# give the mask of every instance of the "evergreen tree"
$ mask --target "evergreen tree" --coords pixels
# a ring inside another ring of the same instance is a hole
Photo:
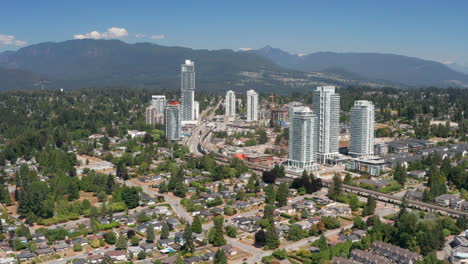
[[[255,245],[261,247],[265,246],[266,240],[266,234],[264,230],[263,229],[258,231],[255,234]]]
[[[184,230],[183,237],[185,241],[181,249],[186,253],[193,253],[195,250],[194,242],[193,239],[192,230],[190,226],[191,225],[187,223]]]
[[[276,200],[276,193],[275,186],[273,184],[269,184],[269,185],[265,187],[266,199],[265,203],[266,202],[268,204],[274,204]]]
[[[223,249],[218,249],[214,257],[214,264],[227,264],[228,262],[227,257]]]
[[[107,232],[104,237],[105,238],[105,242],[109,244],[115,244],[117,240],[116,234],[112,231],[108,232]]]
[[[407,177],[407,174],[406,167],[401,165],[402,164],[398,163],[397,164],[394,170],[394,178],[399,184],[404,185],[406,181]]]
[[[226,244],[226,241],[224,237],[224,218],[221,216],[217,216],[213,218],[214,226],[210,231],[209,237],[210,243],[211,243],[215,246],[221,246]]]
[[[369,196],[367,200],[367,203],[363,211],[362,212],[362,216],[366,216],[373,215],[375,211],[376,205],[376,201],[374,197],[373,196]]]
[[[344,184],[350,185],[351,183],[352,185],[352,177],[350,173],[347,173],[345,176],[344,180]]]
[[[274,206],[269,204],[264,207],[264,214],[263,218],[268,220],[273,221],[273,218]]]
[[[111,174],[110,173],[107,177],[106,185],[105,186],[105,190],[106,194],[110,195],[114,190],[115,183],[114,176]]]
[[[278,248],[280,244],[279,237],[274,226],[275,225],[271,225],[266,229],[265,238],[265,246],[264,246],[266,250],[270,250]]]
[[[117,240],[116,245],[115,243],[116,249],[121,250],[125,250],[127,247],[128,240],[126,236],[122,235],[120,235]]]
[[[333,181],[332,185],[329,189],[328,195],[331,199],[336,200],[341,195],[342,191],[342,182],[341,177],[340,175],[336,173],[333,177]]]
[[[198,234],[202,233],[203,229],[202,230],[202,225],[200,217],[198,216],[199,215],[195,216],[191,227],[193,232]]]
[[[283,206],[287,205],[288,200],[289,196],[289,189],[287,184],[285,183],[281,183],[278,188],[276,198],[278,202],[278,206],[282,207]]]
[[[147,228],[146,236],[146,240],[149,242],[154,242],[155,240],[155,236],[154,227],[151,225],[150,224]]]

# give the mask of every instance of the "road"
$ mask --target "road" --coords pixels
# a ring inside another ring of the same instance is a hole
[[[204,121],[208,121],[211,120],[214,116],[216,111],[220,106],[222,101],[219,101],[214,108],[209,108],[203,111],[204,112],[200,115],[199,124],[192,132],[189,138],[185,143],[188,147],[191,153],[195,155],[196,156],[203,156],[203,153],[200,152],[198,148],[199,142],[202,141],[204,134],[203,132],[205,131],[207,127],[207,123]]]

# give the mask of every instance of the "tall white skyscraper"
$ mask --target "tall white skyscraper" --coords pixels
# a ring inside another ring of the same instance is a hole
[[[166,105],[165,110],[165,135],[167,140],[170,141],[175,141],[180,140],[181,136],[181,105],[176,101],[172,102],[170,102]]]
[[[313,111],[318,119],[318,129],[317,146],[318,162],[325,163],[329,159],[339,154],[339,136],[340,104],[340,96],[335,93],[335,86],[323,86],[317,88],[313,93]]]
[[[182,104],[181,108],[182,114],[182,121],[190,121],[194,120],[194,109],[195,105],[194,101],[195,81],[195,69],[194,62],[189,60],[185,60],[185,64],[181,64],[181,98]]]
[[[258,119],[258,95],[254,90],[250,90],[248,91],[247,92],[247,121],[257,121]]]
[[[151,107],[152,106],[156,108],[158,112],[163,113],[164,113],[166,104],[166,96],[164,95],[152,95],[151,103]]]
[[[362,157],[369,156],[373,155],[374,147],[373,140],[374,142],[374,114],[375,116],[374,106],[371,101],[359,100],[354,102],[354,106],[350,109],[350,137],[349,154],[354,157]]]
[[[236,97],[234,91],[230,90],[228,92],[227,90],[225,101],[225,116],[235,116],[236,112]]]
[[[314,170],[318,169],[316,151],[317,123],[317,118],[313,113],[309,107],[293,105],[291,105],[289,110],[290,116],[289,146],[288,170],[299,172]]]

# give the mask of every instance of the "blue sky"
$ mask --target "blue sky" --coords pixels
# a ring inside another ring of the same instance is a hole
[[[394,1],[339,0],[321,1],[301,0],[293,1],[255,0],[245,1],[199,0],[183,1],[131,0],[122,1],[118,0],[65,0],[3,0],[0,4],[0,51],[17,49],[22,46],[48,41],[62,41],[80,37],[118,38],[127,42],[153,42],[163,45],[175,45],[196,48],[216,49],[227,48],[236,50],[242,48],[259,48],[268,44],[293,53],[304,54],[319,51],[393,53],[446,62],[455,62],[468,66],[468,1],[461,0],[445,1],[418,0]],[[100,33],[86,34],[96,30]]]

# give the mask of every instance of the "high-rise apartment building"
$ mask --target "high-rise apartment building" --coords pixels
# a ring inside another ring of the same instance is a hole
[[[235,91],[230,90],[228,92],[227,90],[225,101],[225,116],[235,116],[236,114],[236,96],[234,92]]]
[[[329,159],[339,155],[339,138],[340,102],[340,96],[335,93],[335,86],[323,86],[317,88],[313,93],[313,111],[318,120],[318,127],[317,148],[318,162],[325,163]]]
[[[254,90],[250,90],[248,91],[247,92],[247,121],[257,121],[258,119],[258,95]]]
[[[181,64],[181,101],[182,121],[191,121],[196,119],[194,117],[195,111],[194,112],[195,107],[194,97],[195,87],[195,69],[194,62],[189,60],[185,60],[185,64]]]
[[[153,125],[157,123],[158,123],[158,115],[156,107],[152,106],[150,106],[146,108],[146,113],[145,118],[147,126],[148,125]]]
[[[167,140],[170,141],[176,141],[180,140],[181,136],[181,105],[176,101],[172,101],[167,104],[165,108],[165,135]]]
[[[374,114],[375,116],[374,106],[371,101],[359,100],[354,102],[354,106],[350,109],[350,143],[348,152],[351,156],[356,157],[362,157],[369,156],[373,155],[374,149]]]
[[[164,113],[166,104],[166,96],[164,95],[152,95],[151,103],[151,107],[152,106],[156,108],[158,112],[163,113]]]
[[[289,141],[289,147],[288,170],[298,172],[315,170],[318,169],[316,151],[317,123],[317,118],[313,113],[309,107],[295,105],[291,105],[289,110],[290,116]]]

